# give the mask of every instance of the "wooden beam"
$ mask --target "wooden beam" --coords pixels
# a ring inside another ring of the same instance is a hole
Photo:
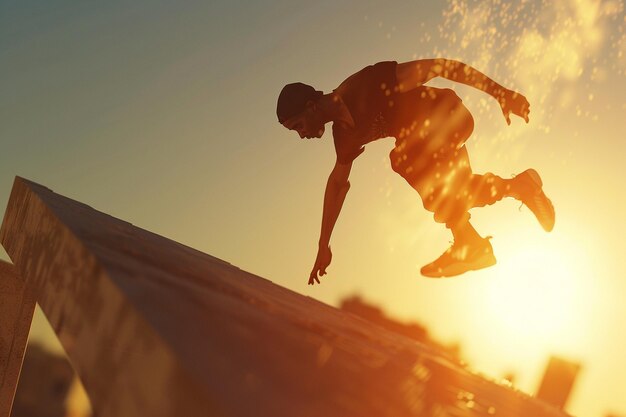
[[[169,306],[160,304],[159,298],[152,298],[149,282],[156,284],[159,291],[167,290],[152,279],[154,268],[142,262],[135,250],[142,251],[142,246],[130,246],[123,236],[134,229],[130,224],[116,220],[85,205],[55,194],[46,188],[17,177],[14,183],[0,233],[0,240],[21,275],[32,283],[39,304],[59,339],[89,396],[95,413],[98,417],[163,416],[183,415],[187,416],[220,415],[210,403],[211,397],[200,390],[200,385],[182,365],[181,359],[159,332],[159,318]],[[179,328],[189,329],[190,323],[178,323]],[[147,306],[154,309],[154,314],[144,310]]]
[[[36,298],[62,343],[91,400],[95,414],[101,417],[169,416],[347,417],[405,417],[444,414],[456,415],[561,416],[565,414],[519,392],[487,380],[471,372],[432,347],[424,345],[241,270],[225,262],[112,217],[21,178],[16,178],[0,234],[0,240],[21,274],[38,292]]]
[[[0,417],[10,417],[11,410],[25,351],[35,306],[35,299],[33,294],[29,289],[23,279],[19,277],[13,265],[0,260]]]

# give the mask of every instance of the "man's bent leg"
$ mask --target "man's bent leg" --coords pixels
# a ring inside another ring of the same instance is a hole
[[[538,173],[533,169],[529,169],[511,179],[504,179],[490,173],[482,175],[472,175],[464,194],[469,196],[468,200],[466,204],[468,208],[479,207],[492,204],[500,200],[505,197],[512,197],[520,201],[531,210],[544,230],[549,231],[553,229],[555,221],[555,212],[554,207],[550,199],[544,193],[542,187],[543,183]]]
[[[485,202],[486,192],[469,192],[473,178],[466,151],[464,147],[454,154],[455,158],[437,161],[428,169],[418,171],[420,175],[416,175],[413,171],[406,169],[406,165],[392,164],[393,168],[420,194],[425,208],[429,211],[433,212],[435,221],[445,224],[451,230],[454,237],[454,244],[433,262],[420,269],[422,274],[429,277],[446,277],[458,275],[471,270],[481,269],[492,265],[496,262],[491,245],[488,238],[482,238],[469,222],[470,215],[468,211],[476,201]]]
[[[458,171],[452,184],[448,184],[448,188],[454,190],[456,199],[461,201],[451,207],[464,212],[475,207],[480,207],[493,204],[505,197],[512,197],[520,201],[529,208],[546,231],[551,231],[555,222],[555,211],[552,203],[542,190],[543,183],[538,173],[533,169],[529,169],[511,179],[505,179],[491,173],[481,174],[472,174],[466,148],[463,146],[452,154],[447,162],[447,167],[454,171]],[[444,171],[442,175],[448,175]]]

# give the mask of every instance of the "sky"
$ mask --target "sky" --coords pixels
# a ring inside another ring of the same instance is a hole
[[[568,411],[584,416],[626,415],[626,336],[622,330],[626,324],[626,259],[621,255],[626,228],[623,220],[626,141],[623,136],[626,101],[626,45],[624,1],[612,0],[531,0],[512,2],[493,0],[389,1],[146,1],[0,1],[0,210],[5,209],[15,174],[22,176],[109,214],[222,259],[297,292],[333,305],[356,292],[399,319],[423,322],[444,343],[460,343],[463,356],[473,368],[497,379],[512,371],[521,390],[534,393],[551,354],[582,364]],[[492,268],[445,280],[428,280],[418,270],[448,248],[451,236],[422,206],[419,196],[389,167],[390,138],[371,143],[353,165],[350,190],[332,238],[333,262],[319,287],[306,284],[315,259],[325,182],[335,160],[330,131],[319,141],[303,141],[276,122],[276,95],[286,83],[301,81],[328,92],[363,66],[386,60],[406,61],[443,56],[470,64],[498,82],[525,95],[531,103],[530,124],[518,118],[508,127],[495,100],[483,93],[442,79],[429,84],[454,88],[475,117],[475,130],[467,144],[473,169],[508,177],[533,166],[540,174],[556,209],[556,227],[545,234],[528,210],[511,200],[471,211],[474,224],[482,235],[491,235],[498,263]],[[31,338],[53,345],[51,333],[38,312]]]

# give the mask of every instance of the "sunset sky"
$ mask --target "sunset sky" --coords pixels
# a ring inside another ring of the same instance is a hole
[[[626,259],[624,255],[626,152],[626,43],[624,2],[619,0],[433,1],[165,1],[0,1],[0,210],[4,210],[16,174],[109,214],[222,259],[298,292],[336,306],[343,297],[358,293],[396,317],[423,322],[444,343],[460,343],[463,357],[478,371],[497,378],[512,371],[520,389],[534,394],[550,354],[583,364],[567,411],[579,416],[600,417],[610,412],[626,416]],[[444,56],[472,65],[500,83],[525,95],[531,103],[530,124],[518,118],[508,127],[495,100],[481,92],[440,79],[429,84],[454,88],[475,117],[476,126],[468,146],[474,172],[490,171],[507,178],[532,166],[540,173],[557,212],[555,231],[546,234],[527,209],[511,199],[471,212],[479,233],[492,236],[497,266],[448,280],[428,280],[418,270],[446,250],[452,235],[423,208],[418,195],[389,166],[390,137],[368,145],[352,167],[351,188],[331,241],[333,261],[320,286],[306,286],[316,253],[325,183],[335,159],[330,128],[320,141],[302,141],[275,121],[276,97],[284,84],[300,80],[328,92],[361,67],[385,60],[403,61]],[[40,315],[33,326],[32,337],[52,343]]]

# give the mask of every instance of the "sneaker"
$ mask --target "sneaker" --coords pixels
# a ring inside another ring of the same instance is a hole
[[[482,269],[493,265],[497,262],[493,252],[492,246],[489,241],[490,237],[476,240],[470,243],[461,244],[456,242],[437,259],[421,268],[421,274],[427,277],[435,278],[456,276],[469,271]]]
[[[538,173],[533,169],[529,169],[514,177],[516,193],[520,193],[516,197],[525,205],[526,205],[535,216],[544,230],[548,232],[553,229],[555,222],[555,212],[554,207],[551,201],[545,194],[542,189],[542,181]]]

